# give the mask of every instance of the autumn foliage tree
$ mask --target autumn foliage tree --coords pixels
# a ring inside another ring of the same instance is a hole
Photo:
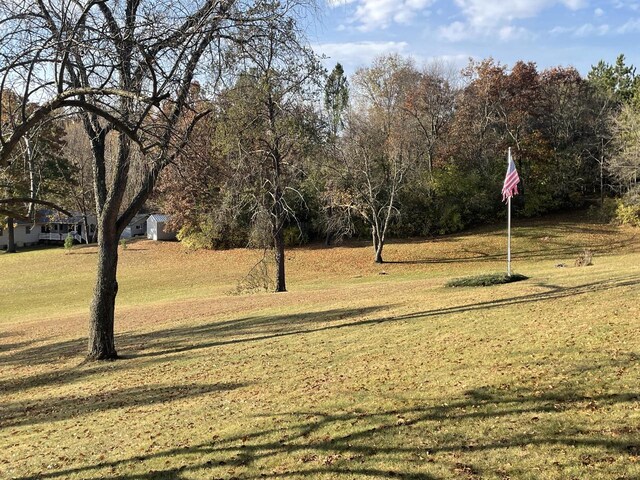
[[[274,21],[260,34],[251,35],[232,51],[235,68],[227,74],[234,82],[218,94],[212,107],[214,112],[209,119],[208,145],[202,143],[196,156],[182,156],[173,171],[175,199],[169,201],[175,212],[178,199],[182,199],[182,217],[189,216],[186,233],[195,236],[203,235],[213,241],[222,232],[231,233],[237,226],[242,215],[253,232],[254,246],[273,248],[276,269],[274,291],[286,291],[284,231],[288,224],[296,224],[296,212],[290,202],[300,197],[299,184],[304,175],[305,160],[318,141],[317,99],[324,72],[315,55],[306,45],[294,21],[281,23]],[[199,179],[186,186],[183,194],[177,193],[175,187],[183,183],[175,174],[192,168],[200,163],[206,172],[215,174],[208,180]],[[206,239],[199,244],[207,245]]]

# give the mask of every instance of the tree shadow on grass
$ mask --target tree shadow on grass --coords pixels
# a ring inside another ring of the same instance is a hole
[[[61,361],[65,361],[71,358],[82,356],[86,351],[86,339],[82,338],[78,338],[60,341],[48,341],[44,339],[41,341],[33,341],[29,343],[38,343],[38,345],[27,348],[20,347],[12,349],[8,349],[0,356],[0,360],[5,364],[10,365],[21,365],[26,366],[53,363]],[[2,383],[0,384],[1,389]]]
[[[399,320],[428,317],[438,315],[460,313],[464,313],[472,311],[490,309],[522,304],[532,303],[606,291],[619,288],[640,285],[640,275],[631,275],[627,276],[619,277],[603,281],[596,281],[570,287],[566,287],[541,283],[536,284],[547,290],[536,293],[522,295],[512,296],[505,298],[457,306],[443,308],[436,310],[428,310],[395,317],[392,320]]]
[[[614,432],[586,428],[577,422],[571,425],[572,415],[587,408],[606,412],[616,405],[635,404],[640,400],[640,392],[636,391],[591,395],[572,387],[552,392],[539,392],[523,387],[486,386],[466,391],[461,397],[439,399],[436,404],[419,405],[406,408],[366,411],[355,405],[351,411],[304,410],[256,415],[267,427],[194,445],[168,449],[123,460],[108,461],[25,477],[19,480],[42,478],[65,478],[72,475],[97,476],[107,480],[160,479],[179,479],[188,477],[217,478],[234,468],[247,472],[236,478],[250,479],[269,478],[365,477],[384,478],[437,479],[425,471],[434,464],[449,471],[447,478],[483,478],[487,476],[509,476],[519,469],[517,458],[507,467],[491,464],[491,460],[478,462],[476,452],[484,457],[491,452],[545,449],[559,447],[564,453],[559,457],[568,463],[581,461],[586,475],[589,471],[589,463],[607,462],[610,455],[623,456],[631,462],[640,459],[639,427],[621,428]],[[259,463],[274,456],[289,461],[286,469],[265,470]],[[168,469],[140,472],[140,463],[164,458]],[[479,438],[471,427],[503,428],[500,434],[488,434]],[[589,450],[589,457],[571,458],[580,447]],[[416,439],[425,440],[416,446]],[[388,468],[376,466],[387,463]],[[554,468],[545,464],[539,467]]]
[[[133,354],[134,357],[157,356],[225,345],[259,341],[345,328],[353,328],[382,323],[422,319],[433,317],[557,299],[610,290],[640,284],[640,275],[631,275],[603,281],[595,281],[572,287],[539,284],[545,291],[537,293],[515,296],[500,299],[416,312],[396,316],[367,318],[367,316],[391,307],[392,305],[365,308],[346,311],[342,310],[266,318],[235,320],[192,328],[185,327],[138,335],[129,335],[123,338],[125,344],[142,346],[152,342],[155,350],[150,352]],[[225,339],[221,332],[233,337]],[[318,322],[327,324],[317,326]],[[244,323],[244,328],[237,328]]]
[[[2,416],[0,420],[0,429],[5,428],[54,422],[83,416],[92,413],[130,407],[137,407],[159,403],[163,403],[236,389],[249,385],[245,383],[220,383],[216,384],[178,384],[149,386],[145,385],[124,389],[116,389],[86,396],[82,394],[9,403],[2,403]]]
[[[155,355],[161,355],[242,342],[246,342],[274,338],[281,336],[315,331],[318,324],[330,324],[348,321],[353,318],[369,315],[390,307],[385,306],[337,309],[286,315],[258,316],[210,322],[205,324],[161,329],[143,333],[124,333],[116,335],[116,343],[123,359],[127,359],[147,356],[144,350],[153,347],[162,351],[151,353]],[[31,365],[44,364],[83,356],[86,350],[86,338],[78,338],[63,341],[46,343],[33,347],[7,351],[1,358],[4,364]],[[125,353],[135,348],[136,353]]]
[[[230,344],[263,340],[316,331],[319,324],[333,325],[342,322],[353,322],[353,318],[370,315],[389,306],[348,309],[337,309],[299,314],[272,316],[259,316],[215,322],[199,325],[170,328],[143,333],[127,333],[117,335],[116,343],[121,354],[121,361],[105,363],[84,363],[82,359],[86,351],[86,339],[82,338],[40,344],[29,348],[17,348],[0,356],[0,361],[8,365],[26,366],[52,364],[77,358],[79,363],[73,367],[21,377],[16,377],[0,380],[0,391],[9,393],[47,386],[66,384],[79,381],[102,373],[107,369],[135,369],[141,366],[141,360],[145,365],[165,361],[165,355],[175,354]]]
[[[35,340],[28,340],[16,341],[5,343],[6,339],[14,337],[19,337],[24,335],[23,332],[14,331],[10,332],[0,332],[0,355],[4,352],[26,348],[26,347],[35,343]]]
[[[384,310],[394,307],[390,305],[349,309],[334,309],[326,311],[274,316],[252,317],[209,323],[201,325],[170,328],[144,333],[128,333],[117,335],[117,345],[125,360],[155,359],[159,361],[167,355],[179,354],[227,345],[271,340],[279,338],[347,328],[356,328],[390,322],[415,320],[420,321],[428,318],[551,300],[607,291],[640,284],[640,275],[628,275],[601,281],[594,281],[571,287],[539,284],[545,291],[493,300],[457,305],[450,307],[419,311],[401,315],[391,316],[380,315]],[[86,339],[79,338],[15,351],[0,357],[4,363],[16,365],[27,365],[51,363],[64,358],[81,357],[86,349]],[[0,390],[9,392],[79,380],[102,371],[102,367],[79,366],[74,368],[22,378],[15,378],[0,382]],[[116,368],[123,368],[127,361],[115,362]]]
[[[124,334],[117,339],[123,350],[134,349],[135,353],[129,354],[124,358],[136,358],[179,353],[233,344],[270,340],[295,335],[317,332],[346,325],[357,325],[360,319],[390,308],[394,305],[384,305],[349,309],[333,309],[324,311],[272,316],[261,316],[230,320],[195,326],[178,327],[144,334]],[[153,348],[151,352],[143,352],[147,348]]]
[[[62,385],[67,385],[78,382],[91,377],[97,377],[116,368],[120,373],[137,369],[143,367],[164,362],[163,358],[156,358],[154,359],[147,359],[144,363],[122,362],[112,362],[108,363],[98,362],[87,363],[82,361],[78,364],[73,366],[26,376],[20,376],[0,381],[0,391],[5,394],[9,394],[17,392],[24,392],[31,389],[36,389],[44,387]],[[83,346],[87,341],[83,341]]]
[[[512,256],[513,260],[551,260],[555,261],[580,254],[586,247],[598,255],[604,255],[614,253],[627,246],[638,243],[635,235],[631,239],[618,240],[619,234],[614,241],[585,245],[567,245],[566,242],[559,242],[549,241],[545,246],[545,248],[525,250],[512,250]],[[438,264],[487,262],[501,260],[505,258],[505,252],[487,252],[479,250],[473,250],[462,247],[461,251],[467,254],[449,258],[436,257],[413,260],[400,260],[398,261],[388,260],[384,262],[388,264],[404,264],[409,265],[432,264]]]

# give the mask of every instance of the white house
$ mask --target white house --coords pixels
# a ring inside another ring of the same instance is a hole
[[[14,238],[16,246],[19,247],[34,245],[39,242],[40,224],[21,220],[14,220]],[[6,249],[8,246],[8,226],[5,224],[0,224],[0,249]]]
[[[58,212],[54,212],[47,210],[42,210],[37,212],[36,219],[31,221],[21,220],[14,220],[14,239],[17,247],[21,247],[33,245],[40,243],[55,243],[64,242],[67,236],[72,236],[74,240],[79,243],[83,243],[87,237],[84,224],[84,217],[80,214],[76,214],[72,217],[68,217]],[[6,224],[0,224],[0,249],[6,249],[8,246],[8,229]],[[96,219],[94,215],[87,215],[88,235],[90,241],[95,236],[96,228]]]
[[[169,219],[168,215],[156,214],[151,214],[147,220],[147,238],[155,241],[162,240],[176,240],[176,232],[166,229],[166,225]]]

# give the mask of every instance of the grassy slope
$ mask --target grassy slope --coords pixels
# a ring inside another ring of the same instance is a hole
[[[41,250],[0,256],[0,478],[386,478],[605,479],[640,478],[640,235],[632,230],[559,219],[518,225],[514,242],[515,270],[532,277],[527,281],[487,288],[443,288],[450,278],[502,270],[503,231],[488,229],[426,242],[389,244],[385,251],[388,265],[374,265],[368,248],[359,245],[329,249],[294,249],[288,254],[289,294],[228,295],[255,259],[255,253],[245,251],[184,253],[177,244],[134,243],[121,254],[120,289],[117,318],[118,344],[123,360],[105,364],[82,364],[88,308],[96,250],[84,247],[67,256],[60,250]],[[557,263],[570,264],[583,246],[594,250],[594,267],[556,268]]]

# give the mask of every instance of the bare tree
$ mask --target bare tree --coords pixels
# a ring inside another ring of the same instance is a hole
[[[392,220],[399,212],[398,194],[405,184],[410,167],[417,162],[420,151],[420,129],[409,122],[410,116],[404,106],[406,102],[405,94],[410,84],[414,83],[418,74],[411,62],[397,55],[378,58],[371,67],[359,70],[353,77],[355,106],[347,116],[346,128],[340,141],[341,146],[335,170],[339,179],[330,184],[337,190],[328,196],[335,202],[334,208],[349,209],[359,215],[368,225],[371,231],[375,262],[383,263],[382,254],[387,232]]]
[[[640,113],[637,108],[632,105],[624,105],[618,114],[613,118],[612,123],[614,151],[607,163],[607,169],[616,182],[620,192],[626,194],[635,191],[637,196],[638,179],[640,176]]]
[[[60,173],[65,184],[65,194],[62,203],[72,206],[81,215],[83,224],[83,236],[85,243],[94,242],[97,233],[95,224],[89,222],[90,215],[95,211],[95,198],[93,194],[93,177],[91,144],[80,119],[73,118],[65,124],[65,158],[70,163],[72,170],[70,171],[59,166]]]
[[[261,27],[292,14],[299,3],[243,0],[158,1],[154,0],[79,0],[71,3],[58,0],[16,0],[0,6],[0,23],[6,33],[0,53],[0,91],[9,83],[23,92],[15,123],[1,131],[0,165],[7,159],[22,137],[51,113],[70,108],[78,112],[91,144],[99,247],[97,280],[91,307],[88,355],[89,359],[112,359],[117,357],[114,338],[114,311],[117,292],[118,238],[126,226],[143,205],[153,190],[161,171],[176,158],[189,139],[194,127],[208,112],[197,109],[197,99],[191,95],[191,86],[201,66],[214,67],[221,74],[226,71],[225,50],[229,44],[247,41],[249,34],[260,34]],[[135,171],[142,172],[129,200],[125,196]],[[109,136],[115,141],[114,161],[108,162],[107,147]],[[28,114],[24,105],[38,98],[38,107]]]
[[[314,53],[302,43],[302,37],[293,21],[283,25],[273,24],[263,36],[254,35],[236,51],[240,80],[225,93],[216,141],[220,142],[219,150],[227,150],[226,162],[231,173],[227,178],[224,190],[242,193],[239,197],[244,208],[250,211],[254,219],[254,227],[265,229],[269,244],[259,247],[273,247],[276,267],[275,292],[286,292],[284,229],[288,222],[296,222],[295,213],[289,202],[292,197],[301,196],[296,188],[303,173],[304,160],[314,146],[317,129],[316,121],[319,117],[314,110],[314,102],[318,100],[324,71]]]

